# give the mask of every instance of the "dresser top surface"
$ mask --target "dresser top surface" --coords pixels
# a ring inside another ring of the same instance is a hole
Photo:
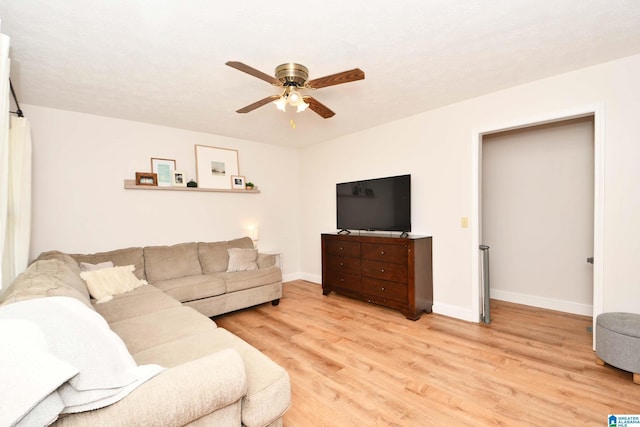
[[[340,234],[337,232],[333,232],[331,233],[322,233],[322,236],[329,236],[333,238],[344,238],[344,240],[361,238],[368,239],[382,238],[383,239],[392,239],[400,241],[412,240],[425,239],[431,238],[431,236],[411,235],[406,237],[402,237],[398,234],[386,233],[358,232],[354,232],[347,234]]]

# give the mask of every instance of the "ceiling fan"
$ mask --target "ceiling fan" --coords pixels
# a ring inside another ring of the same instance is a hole
[[[226,65],[263,80],[275,86],[283,88],[282,92],[278,95],[269,96],[246,106],[236,111],[238,113],[247,113],[272,102],[282,111],[286,111],[286,104],[296,107],[298,112],[304,111],[307,107],[325,119],[335,116],[334,112],[311,96],[302,94],[302,90],[317,89],[364,79],[365,75],[363,71],[357,68],[308,81],[309,73],[307,67],[300,64],[292,63],[280,64],[275,70],[275,78],[243,63],[235,61],[227,61]]]

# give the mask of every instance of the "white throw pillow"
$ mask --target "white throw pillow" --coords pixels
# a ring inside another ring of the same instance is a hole
[[[229,249],[228,248],[229,260],[227,272],[245,271],[252,270],[257,270],[258,266],[256,261],[257,259],[257,249],[252,249],[233,248]]]
[[[101,303],[106,302],[112,299],[114,295],[119,295],[131,291],[140,286],[148,284],[145,280],[139,279],[132,273],[136,268],[132,265],[99,269],[94,271],[87,271],[81,272],[81,276],[86,282],[90,295],[97,300],[97,303]]]
[[[81,271],[93,271],[105,268],[110,268],[114,267],[114,265],[112,261],[101,262],[103,263],[93,264],[84,262],[80,262],[80,267]]]

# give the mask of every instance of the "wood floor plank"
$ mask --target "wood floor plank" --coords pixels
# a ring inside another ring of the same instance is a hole
[[[640,386],[632,383],[632,374],[607,365],[597,365],[592,346],[592,335],[586,330],[592,323],[591,318],[497,301],[491,301],[492,323],[487,325],[466,322],[436,314],[425,314],[417,321],[407,320],[397,311],[334,294],[323,296],[319,285],[303,281],[284,283],[280,306],[268,304],[215,317],[216,323],[243,338],[287,369],[292,380],[292,406],[284,417],[284,427],[331,426],[429,426],[454,422],[459,425],[475,426],[606,425],[607,414],[640,414]]]

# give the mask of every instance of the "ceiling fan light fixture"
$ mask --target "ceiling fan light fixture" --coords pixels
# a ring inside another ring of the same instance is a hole
[[[297,106],[297,112],[299,113],[305,111],[309,106],[309,104],[307,103],[302,99],[300,103]]]
[[[279,110],[283,111],[284,112],[286,111],[286,107],[287,101],[286,97],[283,95],[281,96],[273,102]]]
[[[304,102],[301,94],[297,89],[292,87],[289,92],[288,97],[288,103],[293,106],[297,107],[300,103]]]

